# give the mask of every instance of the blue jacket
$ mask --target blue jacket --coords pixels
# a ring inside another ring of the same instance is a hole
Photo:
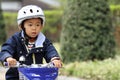
[[[35,48],[34,48],[30,51],[28,52],[27,48],[26,47],[24,37],[23,32],[18,32],[16,33],[7,40],[2,46],[0,54],[0,60],[2,61],[6,61],[4,60],[8,57],[12,57],[16,59],[18,61],[19,61],[19,57],[22,56],[24,56],[26,59],[25,64],[29,65],[33,63],[32,55],[34,54],[35,56],[35,60],[36,64],[42,64],[43,60],[43,58],[47,61],[45,62],[50,62],[51,58],[55,57],[59,57],[59,56],[56,50],[50,41],[51,40],[49,40],[41,33],[39,34],[37,39],[35,43]],[[7,71],[6,76],[6,80],[19,80],[18,77],[18,73],[17,68],[11,68]]]

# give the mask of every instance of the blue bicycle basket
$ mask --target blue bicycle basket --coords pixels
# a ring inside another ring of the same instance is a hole
[[[55,80],[57,78],[58,74],[58,68],[21,68],[23,67],[17,69],[28,79],[26,80]]]

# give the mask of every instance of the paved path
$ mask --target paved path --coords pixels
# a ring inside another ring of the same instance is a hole
[[[77,77],[72,77],[62,76],[58,76],[58,80],[82,80],[84,79],[75,78]]]
[[[4,76],[5,78],[5,75],[6,69],[2,67],[0,67],[0,80],[5,80]]]
[[[84,80],[82,79],[81,79],[73,77],[62,76],[58,76],[58,79],[56,80]],[[3,67],[0,67],[0,80],[5,80],[4,75],[5,77],[5,73],[7,69]]]

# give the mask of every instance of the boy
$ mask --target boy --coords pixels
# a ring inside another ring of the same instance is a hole
[[[17,62],[21,56],[24,56],[26,60],[25,63],[26,65],[37,64],[42,64],[43,60],[44,57],[47,63],[52,61],[56,67],[60,68],[62,65],[61,59],[60,58],[57,52],[51,42],[46,38],[44,34],[41,33],[42,28],[44,27],[45,21],[45,17],[43,12],[41,8],[37,6],[33,5],[28,5],[19,10],[17,19],[18,25],[21,30],[21,31],[16,33],[7,40],[2,46],[2,47],[0,55],[0,60],[8,62],[10,66],[12,66],[16,65]],[[12,67],[7,71],[6,76],[6,80],[19,80],[19,74],[17,68],[12,68]]]

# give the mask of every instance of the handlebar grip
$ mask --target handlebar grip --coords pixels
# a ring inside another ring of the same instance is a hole
[[[10,66],[9,65],[9,63],[7,62],[3,62],[3,65],[6,67]]]
[[[3,65],[6,67],[10,67],[9,63],[7,62],[3,62]],[[18,63],[17,61],[16,65],[12,66],[13,67],[19,67],[20,65],[19,61]]]

